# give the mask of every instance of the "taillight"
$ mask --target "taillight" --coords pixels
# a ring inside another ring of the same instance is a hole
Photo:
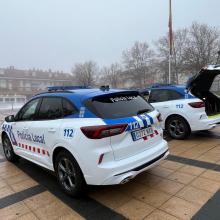
[[[205,107],[205,103],[201,101],[202,102],[196,102],[188,103],[191,107],[196,108],[201,108]]]
[[[85,136],[91,139],[99,139],[112,136],[118,135],[124,132],[127,127],[127,124],[118,124],[116,125],[109,125],[91,126],[81,127],[81,130]]]
[[[157,116],[158,121],[161,122],[163,121],[162,118],[161,114],[160,112]]]

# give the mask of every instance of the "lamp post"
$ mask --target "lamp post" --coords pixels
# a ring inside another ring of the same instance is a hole
[[[220,56],[220,51],[219,49],[217,59],[217,63],[215,64],[218,64]]]

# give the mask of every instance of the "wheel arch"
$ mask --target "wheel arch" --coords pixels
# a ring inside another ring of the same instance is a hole
[[[179,117],[183,119],[187,124],[191,132],[191,128],[189,123],[187,119],[183,116],[179,114],[172,114],[168,116],[165,120],[165,131],[167,128],[167,123],[170,118],[175,117]]]
[[[80,165],[75,155],[73,155],[71,151],[70,151],[66,148],[62,146],[58,146],[53,150],[52,157],[52,161],[54,169],[55,171],[55,160],[57,156],[61,151],[65,151],[72,155],[72,156],[75,160],[80,168],[81,169]]]

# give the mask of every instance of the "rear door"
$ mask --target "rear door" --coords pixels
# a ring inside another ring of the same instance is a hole
[[[169,113],[169,109],[170,109],[172,104],[169,100],[169,94],[168,90],[151,90],[150,95],[148,100],[154,107],[156,109],[161,113],[163,118],[167,118],[166,117]]]
[[[178,111],[184,108],[184,98],[182,94],[174,90],[163,89],[159,90],[152,90],[148,101],[162,114],[162,118],[165,119],[166,119],[169,114],[174,111]]]
[[[96,97],[91,100],[86,104],[88,108],[104,121],[108,125],[122,124],[127,123],[128,125],[126,131],[119,135],[113,136],[111,138],[111,146],[113,150],[115,159],[118,160],[137,154],[157,145],[161,140],[161,136],[159,135],[158,118],[157,120],[158,113],[145,99],[140,96],[138,92],[124,92],[118,93],[109,94],[102,96]],[[146,136],[142,138],[141,134],[138,134],[139,138],[137,138],[136,131],[140,131],[142,129],[147,129],[144,132]]]

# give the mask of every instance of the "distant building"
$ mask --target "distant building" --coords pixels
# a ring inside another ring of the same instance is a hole
[[[22,95],[28,97],[32,96],[34,94],[38,93],[42,91],[45,91],[48,86],[71,85],[73,80],[72,79],[72,75],[68,73],[58,72],[52,72],[51,70],[45,71],[40,70],[36,69],[26,70],[22,70],[16,69],[12,66],[8,68],[0,68],[0,95],[5,97],[10,96],[11,98],[15,98],[19,95]]]

